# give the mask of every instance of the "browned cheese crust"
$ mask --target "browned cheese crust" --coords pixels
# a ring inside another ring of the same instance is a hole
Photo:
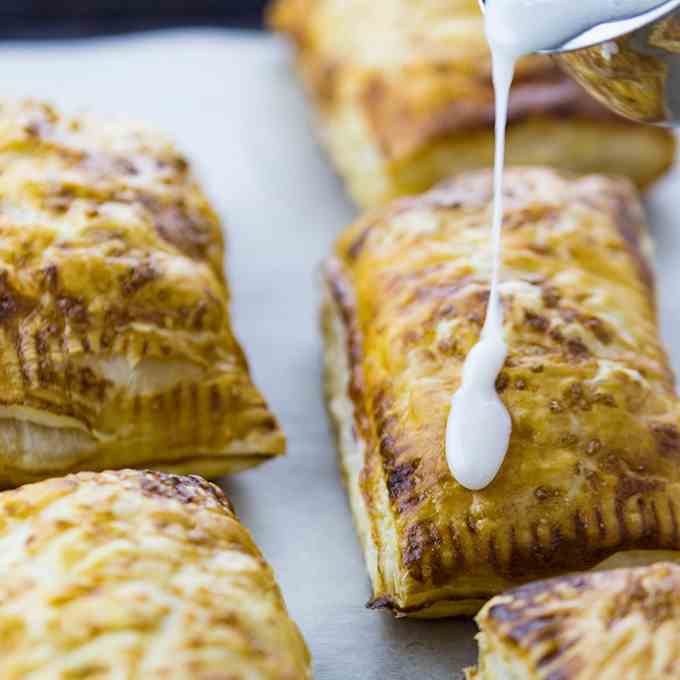
[[[525,586],[495,598],[487,604],[477,618],[480,629],[480,665],[477,671],[468,671],[470,679],[488,680],[677,680],[680,676],[680,566],[667,562],[646,567],[564,577]]]
[[[513,429],[508,455],[495,482],[480,492],[467,491],[453,480],[445,458],[445,430],[451,397],[460,383],[463,360],[479,337],[489,292],[491,172],[465,174],[418,198],[404,199],[355,223],[342,234],[326,267],[327,292],[323,311],[329,408],[337,424],[341,457],[374,588],[373,607],[388,607],[400,615],[437,616],[473,613],[485,599],[515,584],[571,570],[588,568],[617,551],[637,548],[680,550],[680,409],[667,357],[659,343],[645,222],[635,191],[628,181],[600,176],[567,177],[550,169],[510,169],[505,177],[504,269],[501,286],[509,355],[496,386],[512,417]]]
[[[379,205],[396,196],[419,192],[453,173],[485,167],[492,163],[494,106],[489,55],[477,0],[395,0],[389,3],[372,0],[276,0],[270,10],[270,24],[294,40],[298,67],[317,110],[322,138],[356,202],[364,206]],[[580,172],[615,172],[628,175],[644,187],[670,167],[674,154],[674,137],[669,131],[638,126],[611,115],[545,57],[535,56],[519,62],[509,107],[508,158],[509,164],[544,165]]]
[[[300,632],[290,618],[272,572],[246,529],[239,523],[222,491],[199,477],[125,470],[116,472],[84,473],[44,481],[0,494],[0,676],[5,680],[57,679],[64,680],[311,680],[310,658]]]
[[[223,262],[224,250],[219,221],[188,169],[187,163],[166,139],[135,124],[98,122],[86,116],[65,118],[47,105],[29,102],[0,102],[0,485],[9,486],[74,470],[145,466],[214,475],[249,467],[283,451],[285,441],[277,423],[250,378],[247,363],[231,329]]]

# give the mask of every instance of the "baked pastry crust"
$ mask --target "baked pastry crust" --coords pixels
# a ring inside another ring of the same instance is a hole
[[[509,357],[496,385],[514,423],[508,455],[495,482],[480,492],[467,491],[452,478],[445,459],[445,431],[451,398],[459,384],[465,355],[478,339],[484,317],[490,276],[489,228],[492,181],[490,170],[463,175],[419,197],[403,199],[358,221],[341,235],[325,269],[326,290],[323,311],[328,407],[337,429],[339,452],[374,591],[371,607],[387,607],[399,615],[430,617],[472,614],[491,596],[526,581],[590,567],[616,552],[640,549],[680,551],[680,408],[667,358],[659,343],[645,219],[630,182],[601,176],[569,177],[552,170],[515,168],[506,172],[502,292]]]
[[[250,378],[247,363],[229,325],[229,294],[223,270],[224,250],[219,221],[188,169],[187,163],[166,139],[134,123],[104,123],[87,116],[65,118],[47,105],[31,102],[0,102],[0,485],[8,486],[81,469],[149,467],[214,476],[252,466],[284,450],[282,432]]]
[[[291,37],[295,44],[298,68],[317,111],[321,137],[355,201],[364,207],[382,204],[396,196],[417,193],[431,187],[435,182],[456,173],[490,166],[493,162],[493,130],[494,106],[489,55],[477,0],[394,0],[388,3],[371,0],[275,0],[270,11],[270,25]],[[612,115],[558,69],[547,57],[531,57],[519,63],[510,101],[507,155],[508,164],[543,165],[574,171],[626,174],[644,187],[669,168],[676,148],[670,131],[639,126]]]
[[[497,597],[487,604],[476,619],[480,627],[480,665],[478,670],[467,670],[467,680],[521,679],[526,680],[603,680],[607,678],[624,678],[628,680],[670,680],[680,678],[680,566],[668,563],[658,563],[651,566],[563,577],[548,581],[531,584]]]
[[[0,674],[5,680],[17,680],[32,677],[69,678],[135,678],[173,680],[311,680],[309,655],[302,637],[288,615],[274,576],[246,529],[237,520],[222,490],[198,477],[126,470],[117,472],[80,473],[33,484],[0,494],[2,560],[0,566],[0,625],[1,635]]]

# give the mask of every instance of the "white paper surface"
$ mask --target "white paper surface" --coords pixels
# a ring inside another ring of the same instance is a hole
[[[277,573],[293,617],[298,621],[311,647],[317,680],[449,680],[475,659],[474,624],[457,621],[431,622],[400,620],[362,607],[371,593],[337,468],[322,401],[320,336],[317,329],[318,267],[338,231],[355,214],[314,141],[301,93],[288,68],[285,48],[270,36],[206,30],[177,31],[74,43],[42,43],[0,48],[0,95],[46,98],[73,112],[84,109],[145,119],[170,133],[192,160],[229,231],[228,274],[234,295],[233,312],[236,329],[248,355],[257,381],[282,422],[289,441],[289,456],[225,482],[224,487]],[[648,197],[658,252],[660,306],[665,336],[677,370],[680,366],[680,176],[663,181]]]

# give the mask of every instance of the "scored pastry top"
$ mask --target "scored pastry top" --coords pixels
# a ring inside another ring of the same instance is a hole
[[[279,0],[272,5],[271,20],[275,28],[287,32],[296,42],[306,75],[320,106],[331,109],[350,98],[358,99],[380,144],[382,154],[389,159],[403,158],[450,132],[492,126],[494,118],[494,98],[491,77],[491,59],[477,0],[471,0],[374,3],[370,0]],[[536,113],[577,114],[613,119],[612,115],[565,75],[547,56],[530,56],[519,61],[509,108],[510,122]]]
[[[327,266],[327,283],[347,330],[351,397],[357,436],[367,444],[361,485],[378,551],[379,584],[375,604],[408,613],[438,600],[488,596],[512,584],[569,569],[587,568],[615,550],[638,547],[680,549],[676,498],[680,488],[680,409],[668,360],[659,343],[650,262],[650,245],[641,208],[630,183],[595,175],[576,179],[547,169],[510,169],[506,174],[501,290],[509,355],[496,386],[513,419],[513,431],[508,454],[496,480],[482,492],[468,492],[453,480],[445,459],[445,429],[452,396],[459,384],[464,358],[479,336],[488,297],[491,256],[488,241],[492,179],[489,170],[461,176],[420,197],[404,199],[357,222],[342,235]]]
[[[420,193],[448,176],[493,165],[494,94],[489,47],[485,38],[483,17],[477,0],[273,0],[269,14],[270,25],[293,41],[295,64],[315,107],[319,135],[354,200],[363,207],[382,205],[395,197]],[[636,125],[615,115],[589,95],[547,56],[533,55],[518,61],[508,109],[507,159],[509,164],[546,166],[583,173],[617,173],[631,178],[643,189],[672,166],[676,140],[671,131],[657,127]]]
[[[125,470],[117,472],[85,473],[52,479],[0,494],[0,627],[4,632],[0,662],[0,675],[8,680],[47,675],[51,677],[215,679],[302,680],[310,677],[308,652],[295,624],[290,620],[272,572],[247,531],[236,519],[222,490],[200,478]]]
[[[522,669],[523,677],[540,680],[560,677],[564,680],[595,680],[603,676],[628,678],[641,677],[650,679],[675,677],[680,664],[680,565],[659,562],[647,567],[568,576],[528,585],[495,598],[483,608],[477,619],[481,629],[480,641],[481,649],[479,675],[469,675],[480,680],[497,677],[492,671],[495,664]]]
[[[50,447],[40,441],[50,433],[27,434],[18,426],[8,434],[7,460],[0,459],[0,483],[7,484],[80,468],[173,464],[173,459],[202,454],[271,454],[283,451],[283,435],[250,378],[246,360],[232,332],[229,317],[229,294],[223,266],[224,248],[219,221],[189,170],[188,163],[163,136],[131,122],[104,122],[88,116],[66,117],[42,103],[2,101],[0,107],[0,415],[32,423],[35,428],[54,428],[68,434]],[[121,460],[116,451],[102,452],[112,442],[126,440],[128,452],[142,446],[145,450]],[[152,458],[149,448],[169,451],[167,460]]]

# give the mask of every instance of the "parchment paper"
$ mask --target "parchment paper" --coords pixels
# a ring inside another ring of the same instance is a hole
[[[249,527],[276,571],[293,617],[299,622],[313,653],[317,680],[449,680],[475,660],[474,624],[460,621],[430,622],[399,620],[363,608],[371,592],[338,473],[322,401],[320,340],[317,326],[318,268],[336,234],[355,214],[314,141],[302,95],[287,66],[287,50],[275,39],[262,34],[194,29],[72,43],[39,43],[0,48],[0,95],[48,98],[69,111],[90,110],[145,119],[170,133],[191,158],[226,225],[229,239],[228,273],[234,296],[233,311],[236,329],[248,355],[257,381],[284,425],[289,441],[289,456],[223,483],[244,523]],[[680,173],[658,185],[648,200],[658,251],[660,307],[664,331],[676,368],[680,367]]]

